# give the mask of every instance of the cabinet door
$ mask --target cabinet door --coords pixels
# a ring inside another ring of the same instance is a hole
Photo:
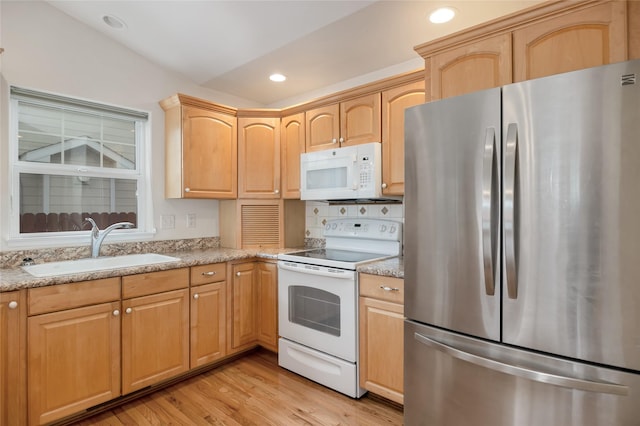
[[[238,118],[239,129],[238,146],[238,198],[280,198],[280,124],[278,118]]]
[[[431,100],[441,99],[508,84],[512,82],[511,34],[503,34],[448,50],[430,57],[431,83]]]
[[[29,424],[44,424],[118,397],[120,392],[120,301],[96,305],[28,317],[28,384]]]
[[[364,96],[340,103],[340,142],[341,146],[348,146],[381,141],[381,93],[375,93],[370,95]]]
[[[425,85],[424,80],[395,88],[382,92],[382,184],[383,194],[390,195],[404,195],[404,113],[405,109],[425,102]]]
[[[182,194],[186,198],[236,198],[237,192],[237,141],[236,118],[224,114],[189,106],[183,106],[183,147],[182,151],[183,161],[182,169],[184,189]]]
[[[626,2],[613,1],[539,22],[513,32],[514,81],[522,81],[555,74],[627,60],[627,47]]]
[[[258,297],[259,305],[258,338],[260,345],[277,353],[277,341],[278,337],[277,322],[277,263],[257,262]]]
[[[193,368],[207,364],[223,357],[226,353],[226,281],[191,287],[191,319],[190,323],[191,329],[190,337],[191,341],[191,368]]]
[[[280,146],[281,152],[281,178],[282,198],[291,199],[300,199],[300,155],[305,152],[305,126],[304,113],[300,113],[282,118],[281,123],[281,142]]]
[[[404,317],[402,305],[360,296],[360,386],[370,391],[399,403],[403,403],[403,393]]]
[[[26,302],[25,291],[10,292],[0,293],[0,425],[19,426],[26,424],[26,352]]]
[[[232,266],[231,289],[231,305],[232,319],[231,326],[232,330],[231,349],[235,351],[241,350],[257,343],[257,324],[258,318],[257,299],[258,295],[255,274],[255,263],[250,262],[234,265]]]
[[[316,151],[339,147],[340,127],[340,109],[339,104],[334,104],[328,106],[317,108],[305,112],[306,128],[306,137],[305,142],[306,152]]]
[[[187,288],[153,295],[123,300],[122,335],[122,383],[123,395],[172,377],[188,370],[189,366],[189,293]]]

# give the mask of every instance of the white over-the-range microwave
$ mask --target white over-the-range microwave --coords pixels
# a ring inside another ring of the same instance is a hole
[[[382,167],[381,142],[363,144],[301,154],[301,200],[321,200],[325,201],[340,200],[375,200],[379,199],[398,200],[402,197],[382,196]]]

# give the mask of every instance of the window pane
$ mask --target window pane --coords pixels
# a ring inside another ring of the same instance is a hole
[[[69,231],[87,229],[83,222],[85,217],[92,217],[101,229],[114,223],[124,221],[137,223],[137,181],[133,179],[124,179],[20,173],[20,233]]]
[[[136,170],[136,119],[113,117],[98,111],[83,112],[19,101],[19,157],[21,161],[123,169]]]

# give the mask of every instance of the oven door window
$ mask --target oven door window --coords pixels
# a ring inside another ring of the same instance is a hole
[[[305,286],[289,286],[289,321],[296,324],[335,336],[340,336],[340,297],[324,290]]]

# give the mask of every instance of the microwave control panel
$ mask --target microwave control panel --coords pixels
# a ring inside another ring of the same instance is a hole
[[[374,183],[375,179],[375,171],[373,159],[368,155],[364,155],[359,157],[358,161],[359,165],[359,189],[365,189],[371,187]]]

